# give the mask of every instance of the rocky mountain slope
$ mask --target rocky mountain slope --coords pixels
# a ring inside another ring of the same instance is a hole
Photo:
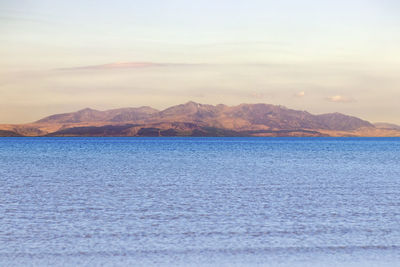
[[[115,109],[104,111],[100,111],[88,108],[75,112],[70,113],[58,114],[49,116],[38,121],[36,123],[40,124],[41,123],[45,124],[48,123],[63,123],[102,122],[126,122],[139,120],[147,118],[153,114],[159,112],[158,110],[148,107],[140,107],[138,108],[127,108]]]
[[[376,128],[385,129],[400,130],[400,125],[393,124],[389,123],[379,122],[378,123],[374,123],[374,125]]]
[[[314,115],[308,112],[289,109],[282,106],[266,104],[242,104],[237,106],[215,105],[209,105],[189,102],[184,104],[173,106],[161,111],[146,106],[137,108],[125,108],[102,111],[87,108],[76,112],[52,115],[30,124],[16,125],[1,125],[0,129],[20,135],[29,136],[361,136],[365,135],[372,136],[400,136],[398,129],[386,129],[379,128],[369,122],[359,118],[338,113],[333,113],[318,115]]]

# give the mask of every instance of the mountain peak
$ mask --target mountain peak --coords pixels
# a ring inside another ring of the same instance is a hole
[[[193,101],[189,101],[184,104],[182,105],[187,106],[196,106],[197,107],[203,105],[201,104]]]
[[[97,112],[99,111],[88,107],[83,109],[82,109],[76,112],[84,113],[82,112]]]
[[[166,109],[161,112],[163,116],[169,115],[167,116],[174,115],[193,114],[197,112],[201,108],[206,105],[203,105],[192,101],[187,102],[187,103],[174,106],[170,107]]]

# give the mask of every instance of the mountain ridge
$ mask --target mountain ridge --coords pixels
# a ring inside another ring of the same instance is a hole
[[[375,124],[373,125],[377,128],[385,129],[389,129],[400,130],[400,125],[395,124],[391,123],[382,122],[373,123]]]
[[[172,106],[162,110],[158,110],[148,106],[120,108],[101,111],[89,108],[82,109],[75,112],[56,114],[48,116],[29,124],[13,125],[1,125],[0,129],[13,132],[18,135],[31,136],[365,136],[400,136],[398,129],[392,129],[380,128],[365,120],[340,113],[312,114],[306,111],[295,110],[283,106],[263,103],[251,104],[242,104],[234,106],[202,104],[190,101],[183,104]]]

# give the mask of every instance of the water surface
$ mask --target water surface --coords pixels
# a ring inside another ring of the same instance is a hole
[[[66,266],[70,265],[105,266],[215,265],[238,266],[256,265],[269,266],[400,266],[400,138],[0,138],[0,266],[31,265]]]

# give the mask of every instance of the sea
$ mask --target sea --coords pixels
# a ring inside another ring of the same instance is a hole
[[[261,137],[215,138],[165,137],[151,138],[77,138],[0,138],[0,266],[400,266],[400,138],[265,138]]]

